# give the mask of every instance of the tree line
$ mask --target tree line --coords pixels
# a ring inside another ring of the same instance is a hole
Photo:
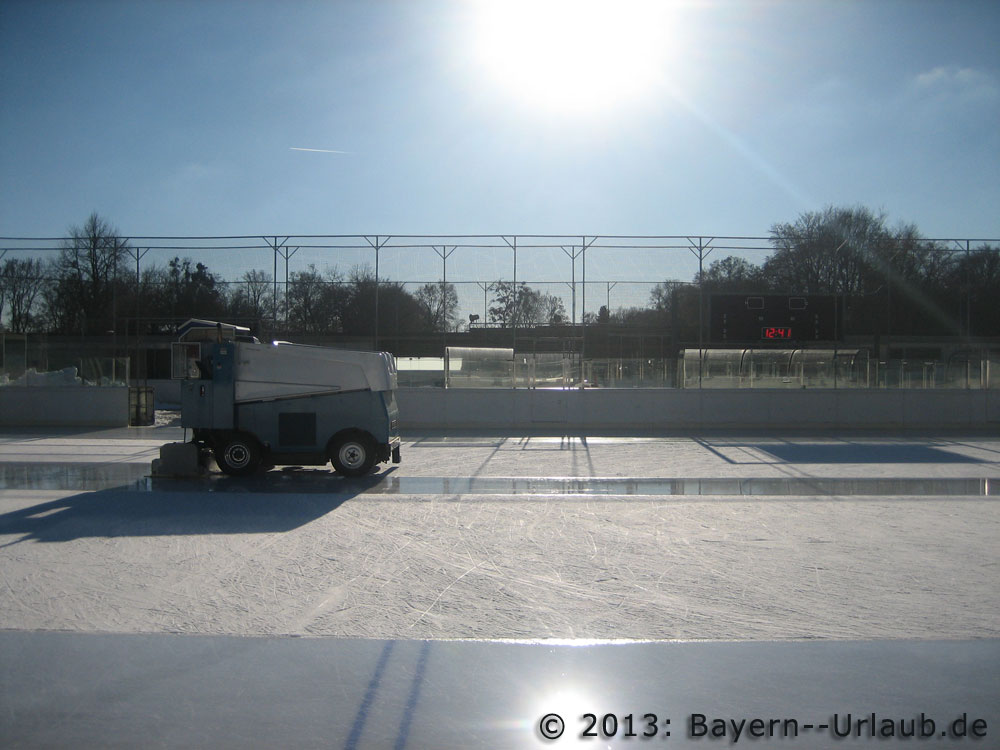
[[[961,249],[924,240],[913,225],[888,226],[886,216],[862,207],[831,207],[771,226],[772,253],[759,265],[737,256],[715,259],[689,282],[664,281],[654,285],[647,305],[586,313],[587,325],[670,329],[677,340],[696,340],[700,307],[714,293],[837,295],[844,299],[845,323],[850,333],[1000,336],[1000,249],[986,244]],[[238,281],[225,281],[201,262],[177,256],[163,266],[147,266],[135,277],[135,252],[107,220],[94,213],[80,226],[71,228],[55,259],[7,258],[0,265],[0,325],[11,331],[83,335],[117,333],[170,333],[175,322],[191,317],[221,319],[296,333],[366,336],[375,335],[376,279],[370,267],[316,269],[314,265],[289,274],[287,289],[264,270],[247,270]],[[402,283],[378,280],[378,335],[409,336],[459,329],[458,297],[453,284],[427,283],[411,292]],[[499,328],[557,326],[569,323],[563,300],[520,283],[498,281],[490,286],[493,295],[483,321]]]
[[[759,265],[736,255],[714,260],[689,283],[665,280],[653,287],[648,306],[608,310],[604,308],[589,322],[611,325],[674,328],[679,339],[696,340],[700,299],[707,301],[712,294],[741,294],[836,295],[841,299],[847,331],[856,334],[934,335],[943,336],[1000,336],[1000,248],[985,243],[961,247],[925,240],[912,223],[890,228],[885,215],[863,207],[828,207],[820,211],[802,213],[795,222],[774,224],[771,228],[772,253]]]
[[[271,273],[258,269],[247,270],[238,281],[224,281],[203,263],[187,258],[174,257],[164,266],[150,266],[134,272],[135,252],[107,220],[94,213],[80,227],[71,227],[55,259],[7,258],[0,265],[0,327],[16,333],[39,332],[72,335],[106,335],[113,332],[153,334],[170,333],[177,322],[192,317],[242,322],[257,330],[262,326],[295,333],[367,336],[375,334],[376,278],[370,266],[356,266],[345,274],[336,268],[318,269],[313,265],[289,275],[288,284],[277,285]],[[379,335],[416,335],[457,330],[459,323],[458,296],[453,284],[427,283],[410,293],[401,282],[378,280]],[[487,320],[499,327],[557,325],[567,322],[562,299],[536,291],[524,284],[495,283]]]

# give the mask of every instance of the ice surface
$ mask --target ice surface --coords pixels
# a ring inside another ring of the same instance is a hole
[[[99,489],[28,489],[11,473],[0,492],[0,628],[112,632],[321,635],[388,638],[737,639],[997,638],[1000,634],[1000,516],[997,496],[875,495],[822,496],[478,494],[460,491],[472,478],[561,477],[572,487],[593,477],[798,478],[997,479],[1000,475],[1000,439],[747,439],[409,438],[403,443],[403,464],[384,470],[398,480],[392,493],[378,491],[377,478],[350,485],[330,475],[330,493],[315,489],[326,475],[317,470],[273,472],[250,491],[238,483],[153,484],[140,491],[111,479]],[[180,429],[165,427],[65,436],[10,434],[0,436],[0,462],[10,466],[148,466],[160,443],[180,439]],[[407,478],[461,478],[446,492],[403,492]],[[867,447],[893,457],[894,463],[853,462]]]

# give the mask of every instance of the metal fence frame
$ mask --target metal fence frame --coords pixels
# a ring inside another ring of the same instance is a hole
[[[507,277],[494,280],[449,277],[449,262],[467,251],[507,255],[515,302],[519,283],[565,285],[572,336],[580,341],[579,363],[586,361],[587,297],[588,288],[595,284],[606,287],[605,301],[610,309],[611,291],[620,284],[653,285],[669,280],[666,273],[654,280],[631,280],[607,273],[615,268],[613,259],[635,253],[655,253],[675,263],[678,257],[697,261],[697,279],[703,278],[704,263],[713,253],[739,255],[774,252],[779,236],[536,234],[481,235],[408,235],[379,233],[348,235],[296,235],[290,234],[207,236],[134,236],[117,238],[134,267],[137,284],[141,277],[143,261],[167,253],[206,261],[205,254],[222,253],[239,258],[254,254],[271,261],[273,305],[271,327],[278,329],[279,284],[286,307],[293,258],[311,255],[337,261],[339,255],[363,253],[374,262],[373,348],[380,347],[380,290],[385,283],[404,284],[430,283],[475,285],[486,297],[495,281],[507,281]],[[389,251],[400,253],[426,252],[441,261],[439,279],[405,281],[387,278],[382,260]],[[58,252],[70,238],[60,237],[0,237],[0,261],[9,253],[44,254]],[[525,269],[525,257],[545,253],[560,255],[566,264],[560,278],[540,280]],[[921,240],[943,253],[970,253],[974,246],[1000,243],[996,238],[930,238]],[[701,282],[675,282],[697,286],[699,300],[698,349],[706,349],[705,310],[705,290]],[[599,267],[600,279],[594,279],[594,253],[612,253],[610,266],[606,257]],[[516,320],[511,328],[511,339],[516,349],[520,330]],[[245,283],[224,276],[219,281],[228,284]],[[588,282],[588,252],[591,257],[590,278]],[[965,321],[967,331],[971,329],[969,320]],[[283,270],[284,282],[278,280]]]

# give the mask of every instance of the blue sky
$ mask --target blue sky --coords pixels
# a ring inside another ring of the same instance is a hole
[[[1000,238],[1000,2],[918,0],[857,2],[688,0],[654,4],[622,22],[605,14],[601,31],[575,23],[572,6],[502,20],[497,3],[424,0],[405,2],[33,2],[0,3],[0,235],[60,236],[96,209],[126,235],[555,233],[559,234],[764,235],[773,224],[828,205],[862,204],[887,213],[891,223],[912,222],[929,237]],[[555,62],[538,48],[555,49],[561,69],[514,78],[506,63],[526,60],[538,69]],[[612,72],[594,92],[573,75],[595,61]],[[508,1],[515,13],[542,4]]]

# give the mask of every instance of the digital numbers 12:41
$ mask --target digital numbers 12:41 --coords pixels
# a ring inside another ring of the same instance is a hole
[[[766,340],[785,339],[792,339],[792,329],[789,327],[763,327],[761,330],[761,338]]]

